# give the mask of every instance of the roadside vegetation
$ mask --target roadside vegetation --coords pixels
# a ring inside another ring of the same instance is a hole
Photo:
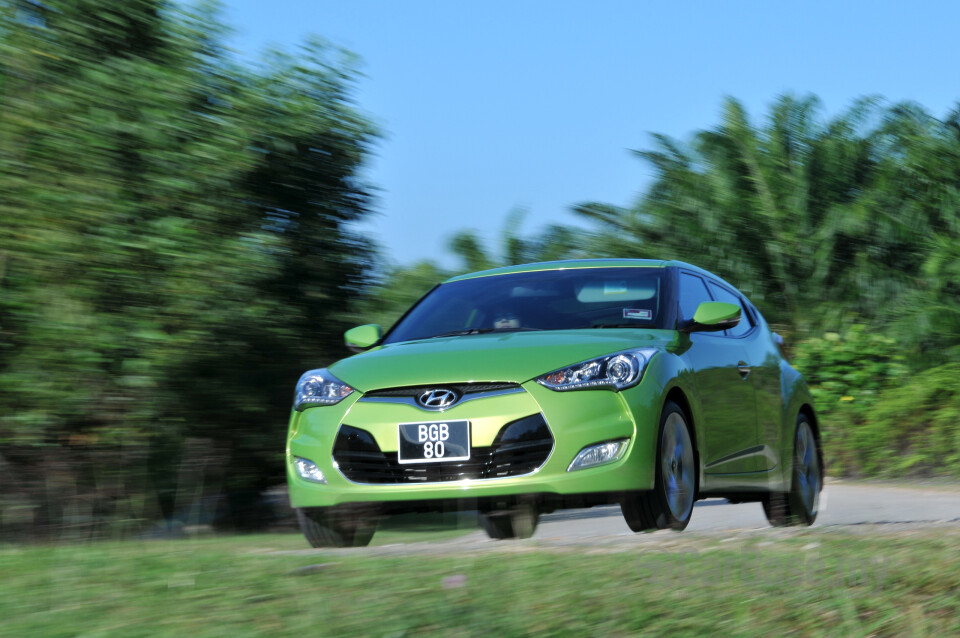
[[[862,325],[854,325],[844,333],[827,332],[821,337],[811,337],[796,346],[793,364],[804,371],[811,386],[823,428],[826,460],[829,473],[835,476],[850,476],[892,478],[938,476],[960,478],[960,364],[950,362],[924,369],[908,365],[909,359],[899,341],[868,330]]]
[[[251,535],[201,540],[107,542],[52,546],[0,547],[0,573],[4,574],[4,596],[0,597],[0,635],[189,635],[193,636],[320,635],[626,635],[645,634],[757,636],[781,635],[832,636],[956,635],[960,628],[959,534],[956,527],[875,535],[814,530],[770,531],[761,537],[691,538],[689,543],[667,531],[658,542],[585,550],[581,545],[545,548],[532,541],[507,544],[491,543],[440,551],[426,534],[414,555],[393,555],[384,548],[324,552],[304,549],[299,535]]]
[[[0,1],[0,538],[114,537],[183,524],[255,529],[272,521],[265,491],[283,482],[283,440],[293,384],[300,373],[346,355],[340,336],[351,325],[376,321],[387,326],[428,288],[452,273],[434,263],[391,265],[355,228],[374,214],[373,190],[361,177],[381,134],[353,97],[359,66],[353,54],[313,39],[293,52],[273,51],[254,64],[240,64],[224,47],[226,29],[214,4],[185,7],[160,0]],[[509,214],[498,246],[485,246],[469,228],[449,240],[461,272],[512,263],[575,257],[677,258],[714,271],[742,289],[786,338],[788,350],[813,387],[824,430],[828,473],[859,476],[960,475],[960,113],[930,114],[921,105],[864,98],[838,114],[826,115],[814,96],[775,97],[768,113],[751,118],[734,98],[723,101],[719,123],[679,141],[658,135],[637,156],[653,168],[653,179],[631,207],[584,201],[573,206],[588,229],[555,226],[528,232],[520,209]]]

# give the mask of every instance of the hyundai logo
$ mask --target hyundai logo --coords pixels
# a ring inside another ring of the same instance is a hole
[[[456,391],[442,388],[438,388],[425,391],[417,395],[416,400],[419,405],[427,409],[440,410],[444,409],[452,405],[458,401],[460,397]]]

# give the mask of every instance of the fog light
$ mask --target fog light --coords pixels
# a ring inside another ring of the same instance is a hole
[[[326,484],[327,482],[320,468],[313,462],[303,458],[295,457],[294,463],[297,473],[302,479],[317,483]]]
[[[571,471],[595,466],[612,462],[621,458],[626,450],[629,439],[620,439],[586,447],[580,451],[566,471]]]

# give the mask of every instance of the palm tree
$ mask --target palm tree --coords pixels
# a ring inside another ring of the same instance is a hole
[[[654,136],[654,149],[637,153],[655,167],[655,180],[634,207],[624,209],[596,203],[583,204],[574,209],[596,227],[590,239],[591,252],[683,259],[717,272],[742,288],[774,320],[801,329],[816,329],[865,318],[882,321],[892,299],[899,299],[914,285],[929,247],[928,236],[950,223],[934,204],[943,199],[940,191],[918,201],[916,180],[927,179],[939,189],[951,179],[937,172],[929,158],[960,151],[955,126],[947,136],[943,125],[917,107],[903,104],[883,110],[876,99],[862,99],[835,118],[825,122],[817,98],[785,95],[776,100],[763,126],[753,126],[741,104],[729,97],[725,102],[719,127],[696,133],[688,144],[663,136]]]

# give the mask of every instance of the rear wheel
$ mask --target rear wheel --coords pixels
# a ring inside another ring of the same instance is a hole
[[[312,547],[361,547],[369,544],[377,528],[377,519],[369,516],[352,516],[341,513],[336,513],[325,508],[298,508],[296,512],[298,521],[302,532]]]
[[[689,522],[696,494],[697,476],[694,448],[686,416],[681,408],[673,402],[667,402],[662,413],[658,441],[658,453],[656,459],[654,491],[632,493],[622,500],[621,509],[628,526],[635,532],[670,528],[679,531],[683,530]]]
[[[481,512],[479,517],[481,526],[490,538],[498,540],[505,539],[528,538],[532,536],[536,529],[539,519],[539,511],[532,504],[521,504],[505,509],[485,512]]]
[[[807,416],[800,414],[797,420],[793,454],[793,466],[790,492],[774,492],[763,499],[764,513],[772,526],[781,526],[813,525],[818,513],[820,492],[822,488],[822,480],[819,444],[814,434]]]

